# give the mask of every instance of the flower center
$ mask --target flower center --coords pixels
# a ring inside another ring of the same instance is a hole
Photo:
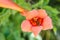
[[[32,18],[31,20],[29,20],[33,27],[34,26],[38,26],[42,25],[43,19],[38,17],[36,17]]]

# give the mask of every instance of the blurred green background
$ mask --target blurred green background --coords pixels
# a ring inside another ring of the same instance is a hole
[[[28,10],[37,9],[41,9],[41,8],[46,10],[48,15],[52,18],[53,25],[53,29],[51,30],[41,31],[41,32],[36,39],[35,37],[34,39],[34,35],[32,33],[22,32],[21,28],[21,24],[24,19],[25,21],[25,17],[21,15],[20,14],[18,11],[10,9],[2,8],[0,8],[0,40],[60,40],[60,0],[13,0],[14,2],[20,6],[21,6],[26,9]]]

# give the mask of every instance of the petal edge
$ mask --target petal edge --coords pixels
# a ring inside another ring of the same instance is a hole
[[[51,28],[53,28],[52,21],[50,17],[46,17],[45,19],[44,17],[43,24],[43,30],[53,29]]]
[[[28,20],[24,20],[21,25],[22,31],[27,32],[31,32],[31,25]]]

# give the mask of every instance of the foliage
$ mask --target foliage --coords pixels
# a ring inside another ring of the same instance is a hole
[[[14,2],[20,6],[22,6],[24,8],[28,10],[37,9],[45,9],[46,10],[48,15],[52,18],[53,26],[54,28],[52,30],[42,31],[40,34],[40,35],[42,39],[43,40],[60,40],[59,36],[60,38],[60,33],[59,35],[60,31],[59,33],[60,27],[60,5],[57,4],[60,3],[60,1],[59,0],[13,0]],[[18,11],[4,8],[0,8],[0,40],[28,40],[33,39],[31,35],[31,39],[30,37],[31,33],[25,33],[21,31],[21,26],[20,26],[22,21],[26,18],[25,17],[21,15],[20,14]],[[56,4],[56,5],[52,2],[54,1]],[[34,37],[34,39],[35,39],[35,38]]]

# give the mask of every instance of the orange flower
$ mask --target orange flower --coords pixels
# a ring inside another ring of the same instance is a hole
[[[45,30],[52,29],[53,28],[52,24],[52,20],[51,19],[47,14],[45,10],[41,9],[39,10],[33,10],[29,12],[28,12],[25,14],[26,20],[23,21],[21,25],[22,31],[27,32],[33,32],[35,36],[37,36],[41,30]]]
[[[12,0],[0,0],[0,7],[13,9],[19,11],[19,12],[23,12],[24,10],[24,9],[16,4],[17,3],[12,2]]]
[[[52,29],[53,28],[52,23],[52,22],[51,18],[47,15],[45,10],[39,9],[41,10],[33,10],[29,12],[25,12],[27,11],[25,10],[21,7],[20,7],[16,4],[13,2],[11,1],[13,0],[0,0],[0,7],[13,9],[18,11],[22,13],[22,15],[26,17],[26,20],[23,21],[21,25],[22,30],[26,32],[33,32],[35,36],[37,36],[41,30],[45,30]]]

